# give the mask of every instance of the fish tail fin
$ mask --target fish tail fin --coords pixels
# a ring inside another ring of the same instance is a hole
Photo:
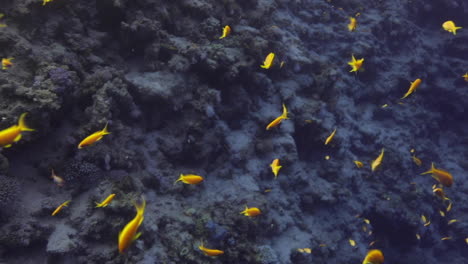
[[[248,215],[247,214],[248,207],[246,206],[244,211],[240,212],[240,214]]]
[[[177,182],[182,181],[183,177],[183,174],[180,174],[180,177],[174,182],[174,186]]]
[[[94,207],[97,208],[102,207],[102,205],[100,203],[96,202],[95,201],[96,206]]]
[[[425,172],[421,173],[421,175],[433,173],[435,168],[434,163],[431,164],[431,169]]]
[[[64,206],[68,206],[71,201],[72,200],[67,200],[69,201],[64,202]]]
[[[18,122],[18,125],[21,131],[35,131],[35,130],[28,127],[27,126],[25,123],[25,118],[27,114],[26,112],[21,114]]]
[[[108,132],[108,122],[106,122],[106,124],[103,130],[102,131],[103,135],[111,134],[112,133]]]
[[[282,118],[284,119],[288,119],[288,111],[284,103],[283,103],[282,107],[283,105],[283,109]]]
[[[135,206],[137,211],[137,214],[143,215],[143,214],[145,210],[146,204],[146,202],[143,196],[142,199],[141,203],[139,203],[135,202]]]

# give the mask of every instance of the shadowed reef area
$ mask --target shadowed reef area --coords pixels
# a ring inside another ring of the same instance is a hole
[[[0,263],[17,264],[57,263],[228,264],[256,264],[361,263],[369,249],[381,249],[388,264],[468,263],[468,188],[467,181],[468,159],[468,82],[462,76],[468,72],[468,2],[464,0],[237,0],[92,0],[86,1],[54,0],[43,5],[43,0],[0,0],[0,51],[1,58],[12,58],[12,65],[0,71],[0,131],[16,124],[22,112],[29,112],[24,122],[36,131],[22,132],[22,139],[0,152]],[[134,203],[143,196],[147,202],[143,221],[139,229],[142,233],[122,255],[117,246],[120,231],[135,215]],[[454,183],[449,187],[440,186],[431,175],[420,175],[431,169],[431,163],[453,175]],[[110,133],[90,147],[76,148],[82,139],[106,125]],[[205,181],[196,185],[175,182],[181,173],[202,175]],[[268,131],[265,127],[282,113],[282,103],[287,107],[289,117]],[[223,250],[225,254],[215,257],[205,256],[198,246],[202,243],[208,248]],[[448,19],[462,27],[455,36],[441,27]],[[349,64],[352,55],[364,60],[361,71],[352,72]],[[246,206],[259,208],[262,213],[254,218],[240,214]],[[418,77],[423,82],[408,98],[400,99]],[[113,193],[117,196],[107,207],[95,208],[95,204]],[[270,69],[259,67],[271,51],[276,56]],[[385,154],[379,167],[373,172],[370,165],[384,148]],[[276,180],[269,165],[278,158],[281,166]],[[68,200],[72,202],[55,216],[50,216],[57,206]],[[64,180],[62,188],[51,179],[51,169]],[[356,31],[348,31],[350,16],[357,19]],[[227,37],[219,39],[226,24],[233,29]],[[436,187],[441,187],[448,199],[434,193]],[[329,144],[323,144],[335,128],[337,132]],[[312,253],[300,252],[299,248],[310,248]],[[357,168],[356,159],[365,165]]]

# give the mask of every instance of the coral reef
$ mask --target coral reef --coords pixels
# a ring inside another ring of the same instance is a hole
[[[468,83],[460,77],[468,71],[468,3],[463,0],[444,1],[246,0],[241,1],[187,0],[180,1],[120,0],[74,1],[2,0],[0,36],[1,58],[13,58],[13,66],[0,71],[0,131],[16,124],[20,113],[29,112],[26,123],[37,131],[28,132],[10,148],[1,149],[0,159],[0,262],[11,263],[264,263],[361,263],[369,247],[382,249],[387,263],[465,263],[468,256],[465,249],[468,235],[465,172],[468,168],[466,108]],[[133,203],[143,195],[148,203],[140,236],[123,255],[117,252],[118,232],[135,216]],[[424,173],[433,163],[454,175],[455,185],[444,190],[450,201],[436,197],[430,187],[437,182]],[[111,134],[83,149],[76,148],[82,139],[107,125]],[[197,185],[173,184],[180,174],[201,174],[205,180]],[[265,131],[266,125],[280,115],[283,102],[290,114],[279,126]],[[211,258],[198,249],[200,244],[225,251],[223,255]],[[463,27],[455,36],[440,27],[448,19]],[[349,72],[351,56],[364,59],[363,71]],[[423,79],[419,88],[407,98],[400,100],[416,77]],[[247,206],[261,208],[262,214],[254,218],[239,214]],[[371,172],[370,165],[384,147],[386,153],[378,170]],[[277,54],[270,70],[259,67],[269,52]],[[114,193],[117,197],[106,208],[95,208],[95,203]],[[269,166],[272,160],[280,159],[282,167],[276,180]],[[62,188],[49,177],[51,168],[66,181]],[[72,201],[58,215],[51,216],[52,211],[67,199]],[[348,32],[349,17],[357,17],[357,30]],[[225,24],[233,29],[228,37],[219,40]],[[323,143],[335,128],[337,132],[330,144]],[[413,162],[412,155],[422,160],[421,167]],[[364,162],[364,168],[356,168],[355,159]],[[300,252],[298,248],[310,248],[312,253]],[[431,224],[420,222],[423,214]]]

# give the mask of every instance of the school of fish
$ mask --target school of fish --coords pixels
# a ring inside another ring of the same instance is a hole
[[[136,216],[126,224],[118,235],[118,251],[122,253],[126,252],[132,243],[142,235],[139,229],[143,222],[146,206],[146,201],[143,196],[140,201],[134,201]],[[449,203],[444,211],[440,209],[439,213],[443,218],[449,213],[452,207],[452,201],[446,196],[443,187],[450,188],[454,182],[452,174],[443,169],[435,167],[434,163],[431,163],[431,168],[420,175],[430,174],[437,182],[433,187],[433,192],[444,204]],[[17,124],[0,131],[0,147],[9,148],[23,137],[23,132],[31,132],[36,131],[26,125],[25,120],[27,113],[23,113],[19,116]],[[87,136],[78,143],[78,149],[92,146],[109,134],[107,122],[103,129],[95,132]],[[361,264],[383,264],[384,256],[380,249],[370,249]],[[181,182],[188,185],[198,185],[205,180],[203,176],[192,174],[181,174],[174,184]],[[266,125],[266,130],[270,130],[280,125],[283,121],[288,119],[288,110],[283,102],[282,107],[282,114]],[[364,58],[358,59],[351,53],[351,59],[348,63],[351,68],[350,72],[360,72],[363,68]],[[225,254],[224,250],[206,248],[202,242],[197,248],[206,256],[215,257]],[[371,172],[375,172],[382,166],[385,151],[383,147],[380,153],[370,164]],[[265,58],[263,64],[259,66],[267,71],[275,65],[276,53],[270,52]],[[259,208],[246,206],[240,214],[252,218],[258,217],[263,213]],[[423,81],[419,78],[410,83],[408,90],[400,99],[404,99],[413,94]],[[443,29],[455,35],[462,27],[456,26],[455,22],[448,20],[441,25]],[[95,202],[95,208],[106,208],[114,199],[117,194],[111,193],[101,202]],[[281,167],[279,158],[275,158],[270,165],[274,178],[277,179]],[[359,12],[353,17],[349,17],[348,32],[357,31]],[[58,175],[51,169],[51,178],[58,187],[62,187],[66,184],[64,179]],[[9,70],[14,66],[13,57],[2,58],[2,70]],[[57,216],[65,207],[69,207],[71,200],[67,200],[59,205],[50,215]],[[226,39],[232,32],[231,26],[227,25],[222,29],[222,34],[218,39]],[[337,129],[336,127],[325,140],[324,144],[329,145],[336,135]],[[423,213],[420,217],[424,227],[428,227],[432,223]],[[419,167],[424,163],[416,155],[412,155],[412,161]],[[362,228],[364,232],[372,233],[368,228],[371,220],[363,219],[366,224]],[[312,254],[311,248],[298,248],[299,253]],[[358,160],[353,160],[355,166],[359,169],[364,168],[364,163]],[[358,247],[357,242],[350,238],[348,241],[351,247]],[[460,222],[456,219],[447,220],[447,226]],[[43,7],[54,0],[43,0]],[[451,236],[441,237],[442,241],[451,239]],[[468,83],[468,72],[462,76]],[[279,68],[284,67],[285,61],[281,61]],[[368,246],[373,246],[376,241],[372,241]],[[0,23],[0,27],[6,27],[5,23]],[[4,18],[4,14],[0,14],[0,20]],[[389,104],[384,104],[381,108],[386,108]],[[421,239],[419,232],[415,238]],[[325,243],[318,246],[325,247]],[[327,154],[326,159],[331,159]],[[272,191],[269,189],[264,192]],[[468,237],[466,241],[468,245]]]

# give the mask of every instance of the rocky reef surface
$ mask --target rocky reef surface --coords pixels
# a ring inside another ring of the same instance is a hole
[[[0,129],[14,125],[21,113],[28,112],[26,123],[37,131],[25,132],[21,140],[0,152],[0,263],[182,263],[186,264],[207,263],[361,263],[369,247],[382,250],[387,263],[467,263],[468,212],[466,175],[468,160],[466,109],[468,100],[468,84],[461,76],[468,71],[468,2],[461,0],[439,1],[411,0],[326,0],[188,0],[172,1],[150,0],[99,0],[83,1],[55,0],[43,5],[42,0],[1,0],[0,12],[5,15],[0,21],[0,57],[13,59],[13,66],[0,72]],[[148,202],[140,236],[123,255],[118,253],[117,242],[118,233],[135,215],[134,203],[142,194]],[[434,195],[431,186],[437,182],[429,176],[419,174],[430,169],[431,162],[453,174],[455,183],[445,190],[450,202]],[[111,133],[91,147],[77,149],[77,144],[88,135],[103,128],[107,121]],[[194,173],[206,177],[200,185],[173,184],[181,173]],[[279,126],[267,131],[266,125],[280,115],[283,102],[291,114]],[[362,72],[349,73],[351,54],[365,59]],[[225,250],[220,257],[206,257],[198,248],[202,241],[206,247]],[[450,19],[463,27],[454,35],[442,29],[441,24]],[[410,97],[400,100],[413,80],[422,78],[422,84]],[[240,214],[245,206],[261,208],[262,214],[252,219]],[[95,203],[111,193],[117,194],[115,200],[105,208],[95,208]],[[259,67],[269,52],[276,53],[275,65],[267,70]],[[380,168],[372,173],[370,166],[383,147],[385,154]],[[276,180],[269,165],[276,158],[280,159],[282,167]],[[63,187],[56,186],[50,177],[51,168],[66,181]],[[358,26],[355,32],[348,31],[349,17],[357,15]],[[72,202],[54,217],[49,214],[66,199]],[[224,25],[231,25],[232,31],[228,37],[219,40]],[[324,146],[325,140],[336,127],[337,132],[331,143]],[[420,167],[413,162],[412,154],[423,160]],[[353,160],[361,160],[365,167],[358,169]],[[298,252],[297,248],[311,248],[312,253]],[[426,216],[430,224],[421,223],[421,215]]]

